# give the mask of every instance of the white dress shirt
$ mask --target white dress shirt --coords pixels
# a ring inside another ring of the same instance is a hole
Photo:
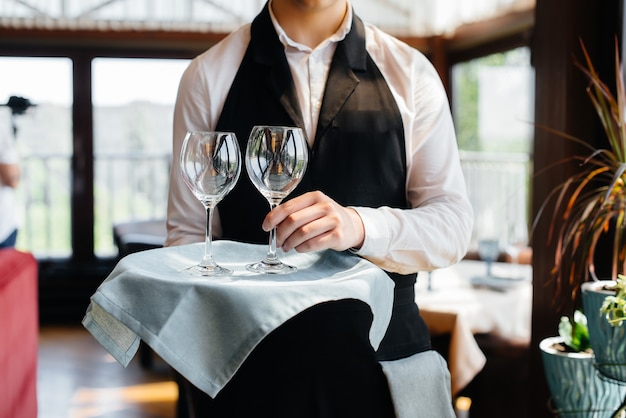
[[[407,169],[406,190],[412,209],[354,207],[361,217],[365,230],[365,241],[357,253],[386,270],[404,274],[448,266],[457,262],[465,255],[472,234],[473,212],[466,194],[466,186],[460,163],[455,133],[445,90],[435,69],[422,53],[366,23],[366,49],[383,74],[396,101],[403,120],[406,142]],[[168,210],[168,233],[165,246],[204,241],[206,215],[204,208],[184,184],[179,173],[180,148],[187,130],[211,130],[215,128],[227,95],[250,39],[250,24],[246,24],[191,62],[181,80],[174,115],[173,157]],[[313,49],[290,40],[272,15],[272,19],[285,51],[297,91],[309,141],[313,140],[329,67],[337,44],[349,32],[352,20],[352,9],[350,4],[344,22],[335,34]],[[219,204],[214,219],[214,235],[220,238]]]
[[[14,230],[18,228],[20,221],[20,216],[18,210],[16,191],[14,188],[4,184],[0,181],[0,242],[4,241]],[[8,128],[0,133],[0,164],[7,164],[9,165],[18,164],[18,154],[17,145],[15,139],[9,135]]]

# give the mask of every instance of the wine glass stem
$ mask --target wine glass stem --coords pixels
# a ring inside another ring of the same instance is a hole
[[[269,235],[269,241],[268,252],[266,257],[265,262],[279,262],[276,253],[276,228],[271,228]],[[270,201],[270,211],[274,209],[279,204]]]
[[[204,255],[201,263],[200,264],[201,266],[206,267],[217,266],[212,256],[212,222],[214,206],[212,205],[206,208],[206,219],[205,238]]]

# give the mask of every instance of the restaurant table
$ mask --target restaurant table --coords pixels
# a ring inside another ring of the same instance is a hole
[[[430,273],[430,287],[428,272],[419,272],[416,288],[416,301],[432,335],[450,334],[448,361],[452,383],[452,393],[456,394],[461,390],[482,370],[486,363],[486,359],[475,338],[475,334],[490,334],[517,344],[528,344],[530,340],[532,301],[532,267],[528,265],[505,263],[494,263],[492,269],[493,278],[486,278],[486,263],[482,261],[464,260],[450,267],[436,270]]]
[[[202,259],[203,243],[148,250],[128,255],[121,260],[92,297],[83,324],[104,347],[125,367],[136,353],[140,340],[146,343],[171,366],[204,392],[214,396],[222,389],[257,344],[268,334],[287,320],[310,307],[323,302],[350,298],[363,301],[371,307],[373,314],[370,336],[372,347],[377,348],[385,333],[391,317],[394,283],[385,272],[364,259],[345,252],[328,251],[300,254],[293,252],[281,256],[284,262],[297,266],[298,272],[284,275],[257,274],[246,271],[245,265],[265,258],[268,246],[216,240],[213,244],[213,254],[219,264],[234,271],[232,276],[218,278],[194,276],[182,270]]]

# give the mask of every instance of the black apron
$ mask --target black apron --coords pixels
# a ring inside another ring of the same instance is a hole
[[[368,336],[372,318],[370,308],[363,302],[351,300],[320,304],[297,316],[268,336],[216,399],[229,398],[221,405],[227,405],[247,391],[248,379],[265,380],[260,374],[273,373],[261,364],[283,360],[292,373],[308,364],[308,374],[286,395],[273,400],[281,404],[285,402],[313,410],[309,416],[303,410],[282,416],[277,409],[267,416],[356,417],[384,417],[393,415],[388,389],[378,361],[399,359],[430,348],[429,333],[414,301],[415,274],[406,276],[388,272],[395,283],[394,306],[390,326],[377,352],[370,347]],[[362,21],[355,16],[350,33],[338,44],[331,65],[313,147],[309,152],[309,163],[304,178],[288,199],[311,190],[320,190],[342,205],[409,208],[406,198],[406,162],[404,132],[401,116],[388,86],[379,70],[365,49],[365,31]],[[281,44],[272,24],[267,4],[251,25],[251,40],[225,102],[216,130],[235,132],[244,154],[249,133],[254,125],[304,126],[291,73]],[[251,184],[244,167],[239,182],[218,206],[224,239],[267,244],[269,235],[261,229],[262,220],[269,210],[269,204]],[[214,405],[209,409],[221,418],[228,408]],[[286,377],[273,379],[269,386],[278,386]],[[293,359],[291,351],[297,347],[299,360]],[[290,366],[287,357],[294,361]]]

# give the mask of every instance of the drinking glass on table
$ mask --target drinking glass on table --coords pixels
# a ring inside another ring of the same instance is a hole
[[[500,252],[499,244],[499,240],[495,239],[482,239],[478,241],[478,252],[480,259],[486,262],[487,268],[487,277],[492,277],[492,263],[497,260]]]
[[[271,210],[280,204],[285,197],[291,193],[301,180],[305,172],[308,160],[308,146],[303,132],[300,128],[279,126],[255,126],[250,133],[245,156],[245,163],[249,178],[262,195],[268,200]],[[282,263],[276,253],[276,227],[270,231],[268,250],[266,257],[261,261],[248,265],[247,269],[254,272],[261,273],[282,274],[296,271],[297,267]]]
[[[528,243],[528,235],[526,223],[525,222],[519,221],[510,223],[507,236],[507,244],[505,250],[510,259],[511,263],[515,264],[519,264],[520,260],[520,255],[523,249],[527,247]]]
[[[180,169],[185,183],[193,193],[203,204],[207,212],[206,221],[204,255],[198,264],[184,270],[196,275],[207,276],[223,276],[231,274],[231,270],[218,265],[212,257],[212,223],[213,211],[216,206],[234,187],[239,177],[241,169],[241,156],[237,139],[234,133],[226,132],[192,131],[186,134],[182,147],[180,157]]]

